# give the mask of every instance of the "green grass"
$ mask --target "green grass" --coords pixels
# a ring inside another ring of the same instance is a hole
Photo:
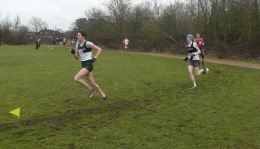
[[[192,85],[187,73],[187,66],[183,61],[169,58],[157,57],[118,52],[104,51],[95,63],[94,76],[96,81],[107,95],[108,101],[104,103],[96,92],[93,99],[88,99],[88,93],[79,85],[72,80],[74,76],[80,68],[80,62],[75,60],[69,52],[68,48],[58,47],[51,49],[46,46],[37,51],[31,46],[0,46],[0,85],[0,148],[19,148],[23,149],[34,148],[53,149],[57,148],[68,149],[88,148],[101,149],[129,148],[134,149],[153,148],[200,149],[204,148],[217,149],[229,148],[236,149],[255,149],[260,148],[260,114],[259,110],[260,104],[260,71],[258,70],[213,64],[206,64],[210,69],[209,74],[196,77],[198,86],[197,90],[191,90]],[[8,112],[21,106],[21,116],[19,120]]]

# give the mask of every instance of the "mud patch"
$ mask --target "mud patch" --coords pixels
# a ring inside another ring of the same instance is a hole
[[[48,115],[35,118],[22,121],[21,121],[17,123],[12,123],[4,124],[0,125],[0,131],[3,132],[10,131],[16,129],[33,126],[38,125],[43,123],[48,124],[49,124],[49,130],[57,130],[61,129],[54,126],[62,126],[76,119],[80,119],[82,116],[86,117],[92,115],[105,113],[116,109],[117,110],[125,110],[130,108],[138,104],[136,100],[132,101],[123,100],[119,100],[109,104],[100,108],[87,109],[83,109],[75,111],[68,111],[62,114],[58,115]],[[97,126],[96,129],[100,129],[100,126]]]

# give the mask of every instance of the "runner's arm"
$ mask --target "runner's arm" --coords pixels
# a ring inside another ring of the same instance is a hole
[[[193,54],[198,55],[202,52],[201,51],[199,47],[196,43],[193,43],[193,47],[196,48],[197,51],[192,53]]]
[[[201,39],[202,45],[204,48],[204,42],[202,38]]]
[[[195,52],[192,54],[198,55],[202,52],[201,51],[197,45],[196,50],[197,48],[197,52]]]
[[[103,50],[99,47],[95,45],[94,46],[93,44],[92,49],[95,49],[97,51],[95,56],[94,57],[96,60],[100,54],[102,51]]]
[[[79,53],[77,49],[74,55],[75,59],[79,59]]]

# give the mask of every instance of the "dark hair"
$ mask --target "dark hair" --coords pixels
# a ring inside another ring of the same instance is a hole
[[[87,37],[87,33],[83,31],[78,31],[78,33],[80,33],[84,38],[85,36],[85,40]]]

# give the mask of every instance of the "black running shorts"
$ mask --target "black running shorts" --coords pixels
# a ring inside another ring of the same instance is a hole
[[[92,72],[93,68],[93,63],[90,61],[81,61],[82,67],[82,68],[86,68],[89,72]]]
[[[200,65],[200,61],[198,60],[190,60],[188,61],[189,65],[192,65],[194,67],[199,67]]]

